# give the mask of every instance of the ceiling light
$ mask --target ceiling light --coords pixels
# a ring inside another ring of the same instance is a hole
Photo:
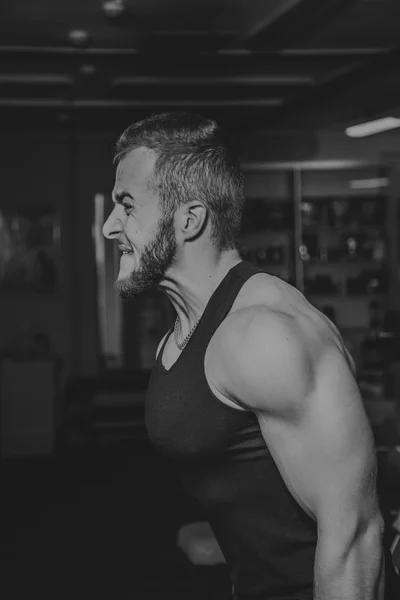
[[[112,81],[113,86],[119,87],[122,86],[149,85],[165,85],[169,86],[174,85],[200,85],[217,85],[219,86],[228,85],[311,85],[315,83],[311,77],[299,75],[290,75],[286,76],[274,75],[273,76],[267,75],[249,75],[227,76],[193,76],[127,76],[115,77]]]
[[[84,75],[93,75],[95,74],[97,69],[96,69],[95,65],[91,64],[84,64],[80,66],[79,71]]]
[[[78,30],[73,30],[69,31],[68,36],[70,41],[74,46],[79,48],[83,48],[89,45],[90,43],[90,37],[89,33],[85,30],[80,30],[76,29]]]
[[[353,180],[349,182],[350,188],[355,190],[358,189],[375,189],[389,186],[389,178],[371,178],[367,179]]]
[[[58,74],[45,74],[39,73],[35,74],[25,73],[9,73],[5,74],[0,74],[0,84],[14,84],[21,85],[25,84],[40,85],[68,85],[73,83],[73,80],[71,76]]]
[[[107,17],[113,18],[117,18],[125,12],[126,8],[124,0],[105,0],[103,3],[103,10]]]
[[[348,127],[345,131],[348,136],[353,138],[364,137],[393,129],[400,127],[400,119],[393,117],[387,117],[379,119],[359,124],[354,126]]]

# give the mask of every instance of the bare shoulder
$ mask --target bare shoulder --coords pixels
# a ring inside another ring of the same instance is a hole
[[[258,341],[263,335],[273,336],[275,343],[289,335],[291,341],[306,342],[309,352],[314,350],[319,353],[321,345],[326,346],[332,344],[341,347],[343,343],[340,333],[334,324],[323,314],[308,302],[304,295],[293,286],[278,278],[267,274],[258,274],[250,279],[245,285],[236,309],[232,311],[221,327],[221,333],[224,338],[231,336],[242,336],[246,334],[247,342]]]
[[[338,330],[327,318],[311,305],[298,290],[276,278],[259,280],[256,296],[256,302],[245,303],[227,317],[220,328],[218,346],[221,378],[223,378],[224,388],[231,399],[249,408],[258,408],[268,402],[277,404],[281,407],[295,399],[307,397],[315,387],[317,377],[321,372],[323,363],[339,361],[344,371],[351,370],[351,365]]]

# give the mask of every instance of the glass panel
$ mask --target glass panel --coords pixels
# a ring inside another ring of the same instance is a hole
[[[245,193],[247,198],[278,199],[287,200],[291,198],[290,179],[288,171],[280,170],[282,171],[268,171],[261,173],[245,173]]]
[[[364,168],[355,169],[320,171],[302,171],[302,192],[304,197],[346,196],[344,197],[355,196],[362,194],[371,195],[376,195],[379,191],[388,187],[389,182],[382,170],[380,166],[369,166]]]
[[[366,332],[382,323],[384,317],[385,299],[388,288],[388,262],[389,258],[387,232],[387,196],[389,184],[389,176],[381,166],[353,170],[302,171],[301,226],[301,243],[299,251],[303,266],[305,296],[335,323],[349,343],[353,354],[360,349],[360,344]]]
[[[294,283],[295,270],[294,265],[294,213],[291,172],[281,170],[276,172],[271,171],[255,174],[247,173],[245,185],[246,193],[246,202],[239,241],[239,250],[242,258],[258,265],[266,271],[278,276],[287,281]]]

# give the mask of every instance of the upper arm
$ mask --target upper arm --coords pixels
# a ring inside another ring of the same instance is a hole
[[[240,355],[230,352],[232,360],[230,378],[235,387],[237,401],[253,409],[258,419],[263,437],[288,488],[298,503],[316,518],[319,529],[333,533],[346,530],[350,536],[363,523],[380,518],[376,494],[376,460],[373,436],[357,385],[345,356],[336,345],[321,343],[316,352],[298,331],[294,322],[283,317],[274,318],[261,314],[257,317],[253,317],[243,333]]]

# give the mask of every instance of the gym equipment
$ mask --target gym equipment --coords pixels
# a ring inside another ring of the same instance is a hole
[[[218,543],[210,526],[207,522],[195,522],[184,525],[179,529],[177,537],[177,546],[181,549],[192,564],[199,565],[206,565],[211,566],[221,564],[227,564]]]

